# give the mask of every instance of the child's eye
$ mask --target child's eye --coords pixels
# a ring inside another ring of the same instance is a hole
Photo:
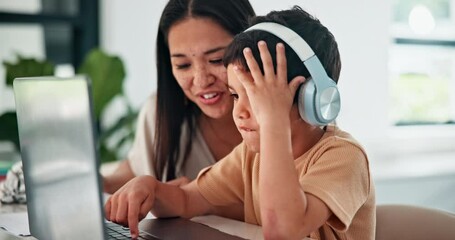
[[[238,94],[234,93],[230,93],[232,94],[229,96],[233,97],[234,100],[238,100],[239,97]]]
[[[213,64],[221,64],[222,63],[222,59],[221,58],[219,59],[210,60],[209,62]]]
[[[190,67],[190,64],[179,64],[175,65],[177,69],[185,69]]]

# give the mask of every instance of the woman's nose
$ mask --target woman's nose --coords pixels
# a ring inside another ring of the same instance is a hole
[[[200,67],[195,70],[193,84],[201,88],[205,88],[209,86],[215,82],[215,76],[210,73],[205,67]]]

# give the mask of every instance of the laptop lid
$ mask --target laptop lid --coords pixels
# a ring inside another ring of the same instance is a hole
[[[104,239],[104,221],[97,156],[94,137],[93,120],[89,80],[82,75],[70,78],[40,77],[15,79],[14,86],[22,160],[23,164],[26,190],[29,224],[31,234],[39,239]]]

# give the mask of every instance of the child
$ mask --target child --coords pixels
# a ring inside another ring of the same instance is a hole
[[[309,72],[315,81],[326,74],[337,82],[341,66],[337,45],[331,33],[316,19],[297,6],[290,10],[272,12],[265,16],[253,19],[253,23],[266,22],[278,23],[292,30],[302,37],[316,54],[324,68],[315,67],[313,60],[318,58],[301,59],[292,48],[275,35],[263,30],[251,30],[237,35],[225,53],[224,62],[228,70],[228,84],[234,100],[233,117],[244,141],[227,156],[216,164],[201,171],[197,179],[187,185],[180,187],[158,182],[151,176],[139,177],[129,182],[110,198],[105,207],[106,215],[109,220],[130,226],[133,237],[137,235],[137,222],[145,216],[150,209],[156,217],[169,217],[173,216],[190,217],[206,214],[215,214],[222,208],[231,210],[233,218],[242,218],[245,222],[262,225],[265,239],[300,239],[307,237],[318,239],[375,239],[375,209],[374,186],[370,175],[367,157],[361,146],[347,133],[328,123],[337,115],[337,109],[320,113],[308,112],[307,99],[303,93],[295,94],[303,82],[302,91],[308,91],[308,85],[313,84]],[[338,103],[336,86],[329,84],[320,90],[320,82],[314,82],[315,87],[323,96],[327,88],[334,98],[333,105]],[[304,55],[311,51],[306,49]]]

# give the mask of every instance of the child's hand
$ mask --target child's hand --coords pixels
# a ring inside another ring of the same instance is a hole
[[[261,71],[249,48],[245,48],[243,52],[252,77],[249,77],[248,73],[239,69],[236,65],[234,68],[237,77],[243,85],[248,96],[252,110],[260,126],[282,122],[284,120],[288,121],[290,112],[292,106],[295,93],[301,83],[305,81],[305,78],[301,76],[295,77],[288,85],[287,76],[287,66],[284,46],[281,42],[276,45],[277,58],[277,72],[275,73],[271,56],[266,44],[263,40],[258,42],[261,59],[263,63],[264,75],[262,75]]]
[[[143,219],[152,208],[154,203],[156,186],[158,181],[150,176],[140,176],[142,177],[137,177],[131,180],[111,196],[105,204],[105,209],[106,219],[119,224],[126,226],[130,228],[132,238],[137,238],[139,235],[138,222]]]

